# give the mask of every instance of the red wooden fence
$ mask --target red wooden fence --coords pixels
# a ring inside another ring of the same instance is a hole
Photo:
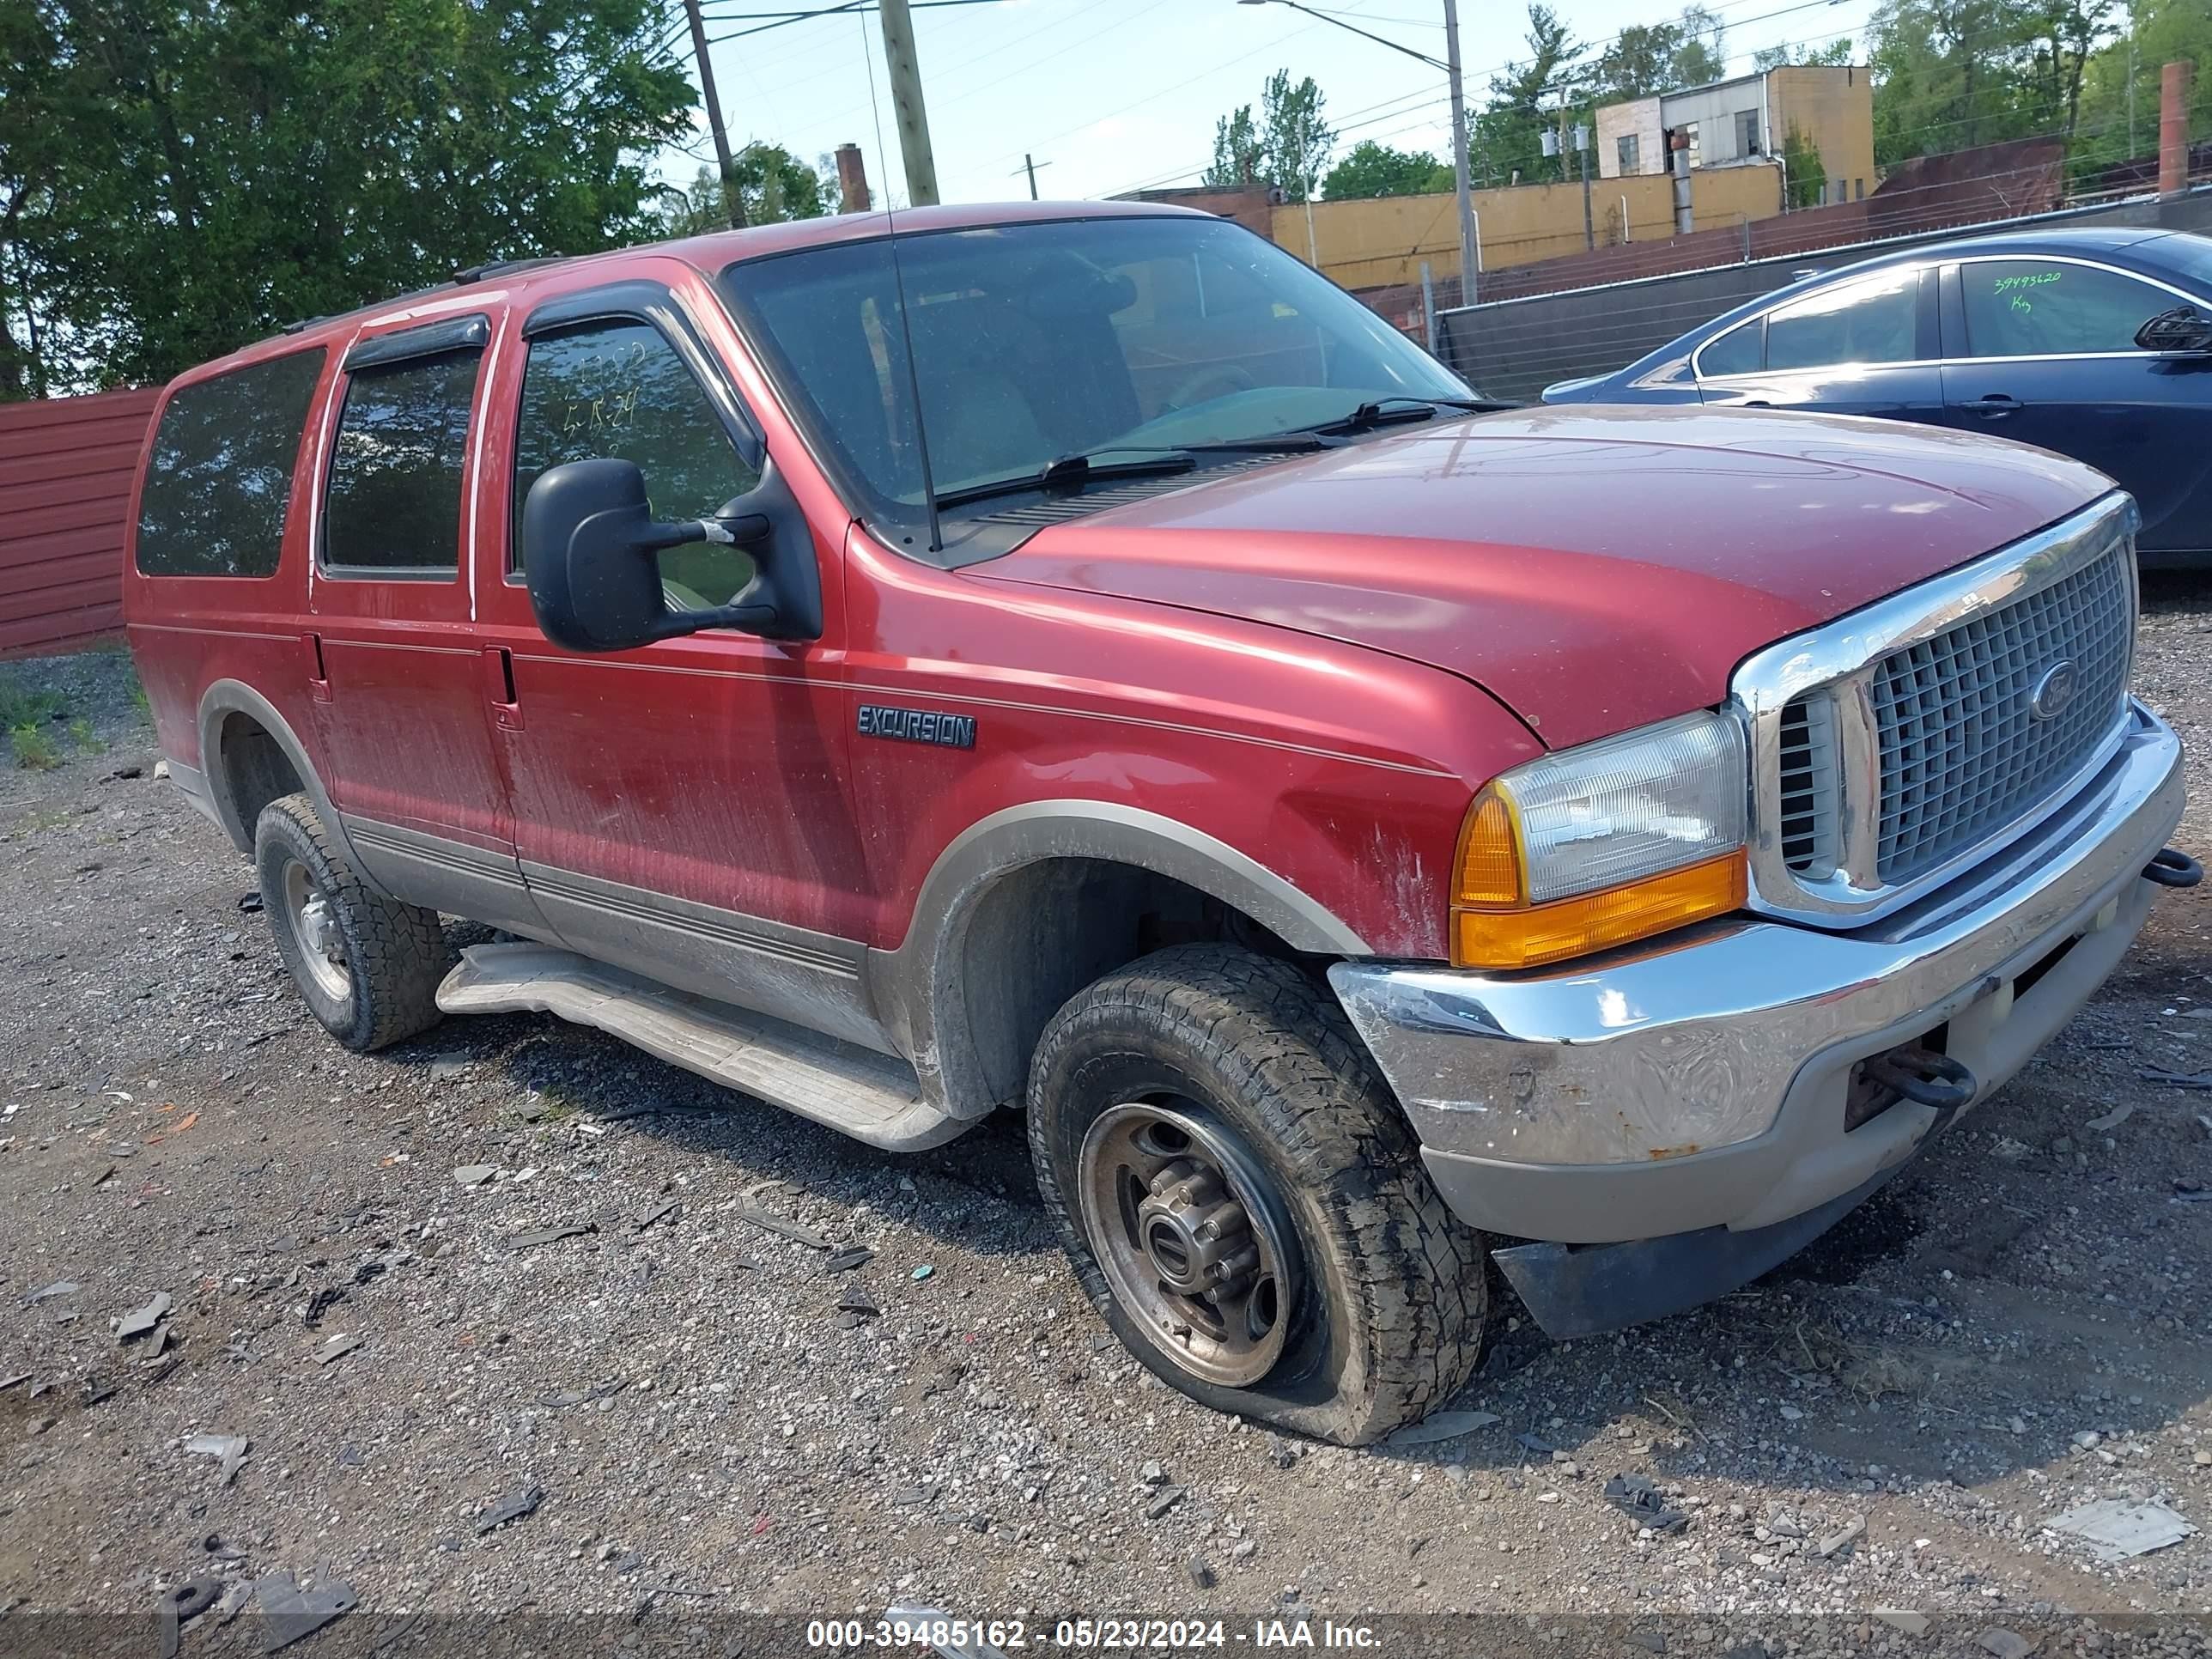
[[[159,391],[149,388],[36,402],[0,404],[0,659],[76,648],[119,629],[122,546],[132,477]]]

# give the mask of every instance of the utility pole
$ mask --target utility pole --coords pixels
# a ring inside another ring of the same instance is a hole
[[[935,205],[939,199],[928,125],[908,0],[880,0],[881,21],[889,77],[910,201],[913,205]],[[696,8],[696,0],[687,0],[687,3]]]
[[[1474,211],[1471,198],[1468,128],[1462,77],[1456,0],[1443,0],[1448,81],[1452,123],[1454,175],[1460,238],[1461,304],[1475,304],[1478,272]]]
[[[728,222],[732,228],[745,228],[746,221],[734,173],[734,166],[711,67],[704,24],[701,15],[699,0],[684,0],[705,107],[719,162],[720,181]]]
[[[1589,129],[1578,122],[1572,130],[1583,190],[1587,250],[1595,251],[1595,240],[1589,171],[1590,158],[1588,146]]]
[[[1040,200],[1036,175],[1036,164],[1030,154],[1024,153],[1024,167],[1032,201]]]

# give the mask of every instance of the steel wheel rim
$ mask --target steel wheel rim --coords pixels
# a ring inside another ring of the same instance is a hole
[[[1302,1291],[1302,1261],[1286,1212],[1262,1168],[1231,1133],[1202,1115],[1192,1102],[1177,1099],[1170,1103],[1130,1102],[1111,1107],[1093,1121],[1077,1157],[1077,1190],[1085,1237],[1120,1304],[1166,1358],[1194,1378],[1224,1386],[1248,1387],[1262,1380],[1281,1358]]]
[[[343,937],[333,907],[303,863],[293,860],[284,870],[283,899],[299,949],[303,967],[317,989],[334,1001],[343,1001],[351,995],[353,980],[345,954]]]

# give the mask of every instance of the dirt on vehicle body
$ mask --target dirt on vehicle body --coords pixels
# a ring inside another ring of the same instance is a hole
[[[149,450],[126,610],[163,747],[179,787],[255,860],[279,949],[316,1018],[350,1048],[397,1042],[449,1013],[550,1010],[890,1152],[939,1146],[1009,1105],[1024,1106],[1038,1188],[1094,1304],[1143,1364],[1203,1402],[1330,1441],[1369,1442],[1423,1416],[1474,1373],[1488,1311],[1487,1251],[1547,1330],[1588,1334],[1692,1306],[1745,1283],[1821,1233],[2021,1066],[2113,970],[2161,887],[2188,884],[2179,741],[2128,690],[2136,605],[2132,504],[2089,470],[2016,447],[1841,420],[1615,411],[1501,413],[1287,255],[1207,216],[1097,206],[864,216],[501,270],[257,345],[173,386]],[[505,934],[447,959],[441,912]]]

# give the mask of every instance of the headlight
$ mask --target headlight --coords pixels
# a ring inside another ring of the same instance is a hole
[[[1741,907],[1746,898],[1747,765],[1741,727],[1728,715],[1703,712],[1541,758],[1500,775],[1477,795],[1464,825],[1455,872],[1451,921],[1453,961],[1456,966],[1508,969],[1542,965],[1639,939]]]

